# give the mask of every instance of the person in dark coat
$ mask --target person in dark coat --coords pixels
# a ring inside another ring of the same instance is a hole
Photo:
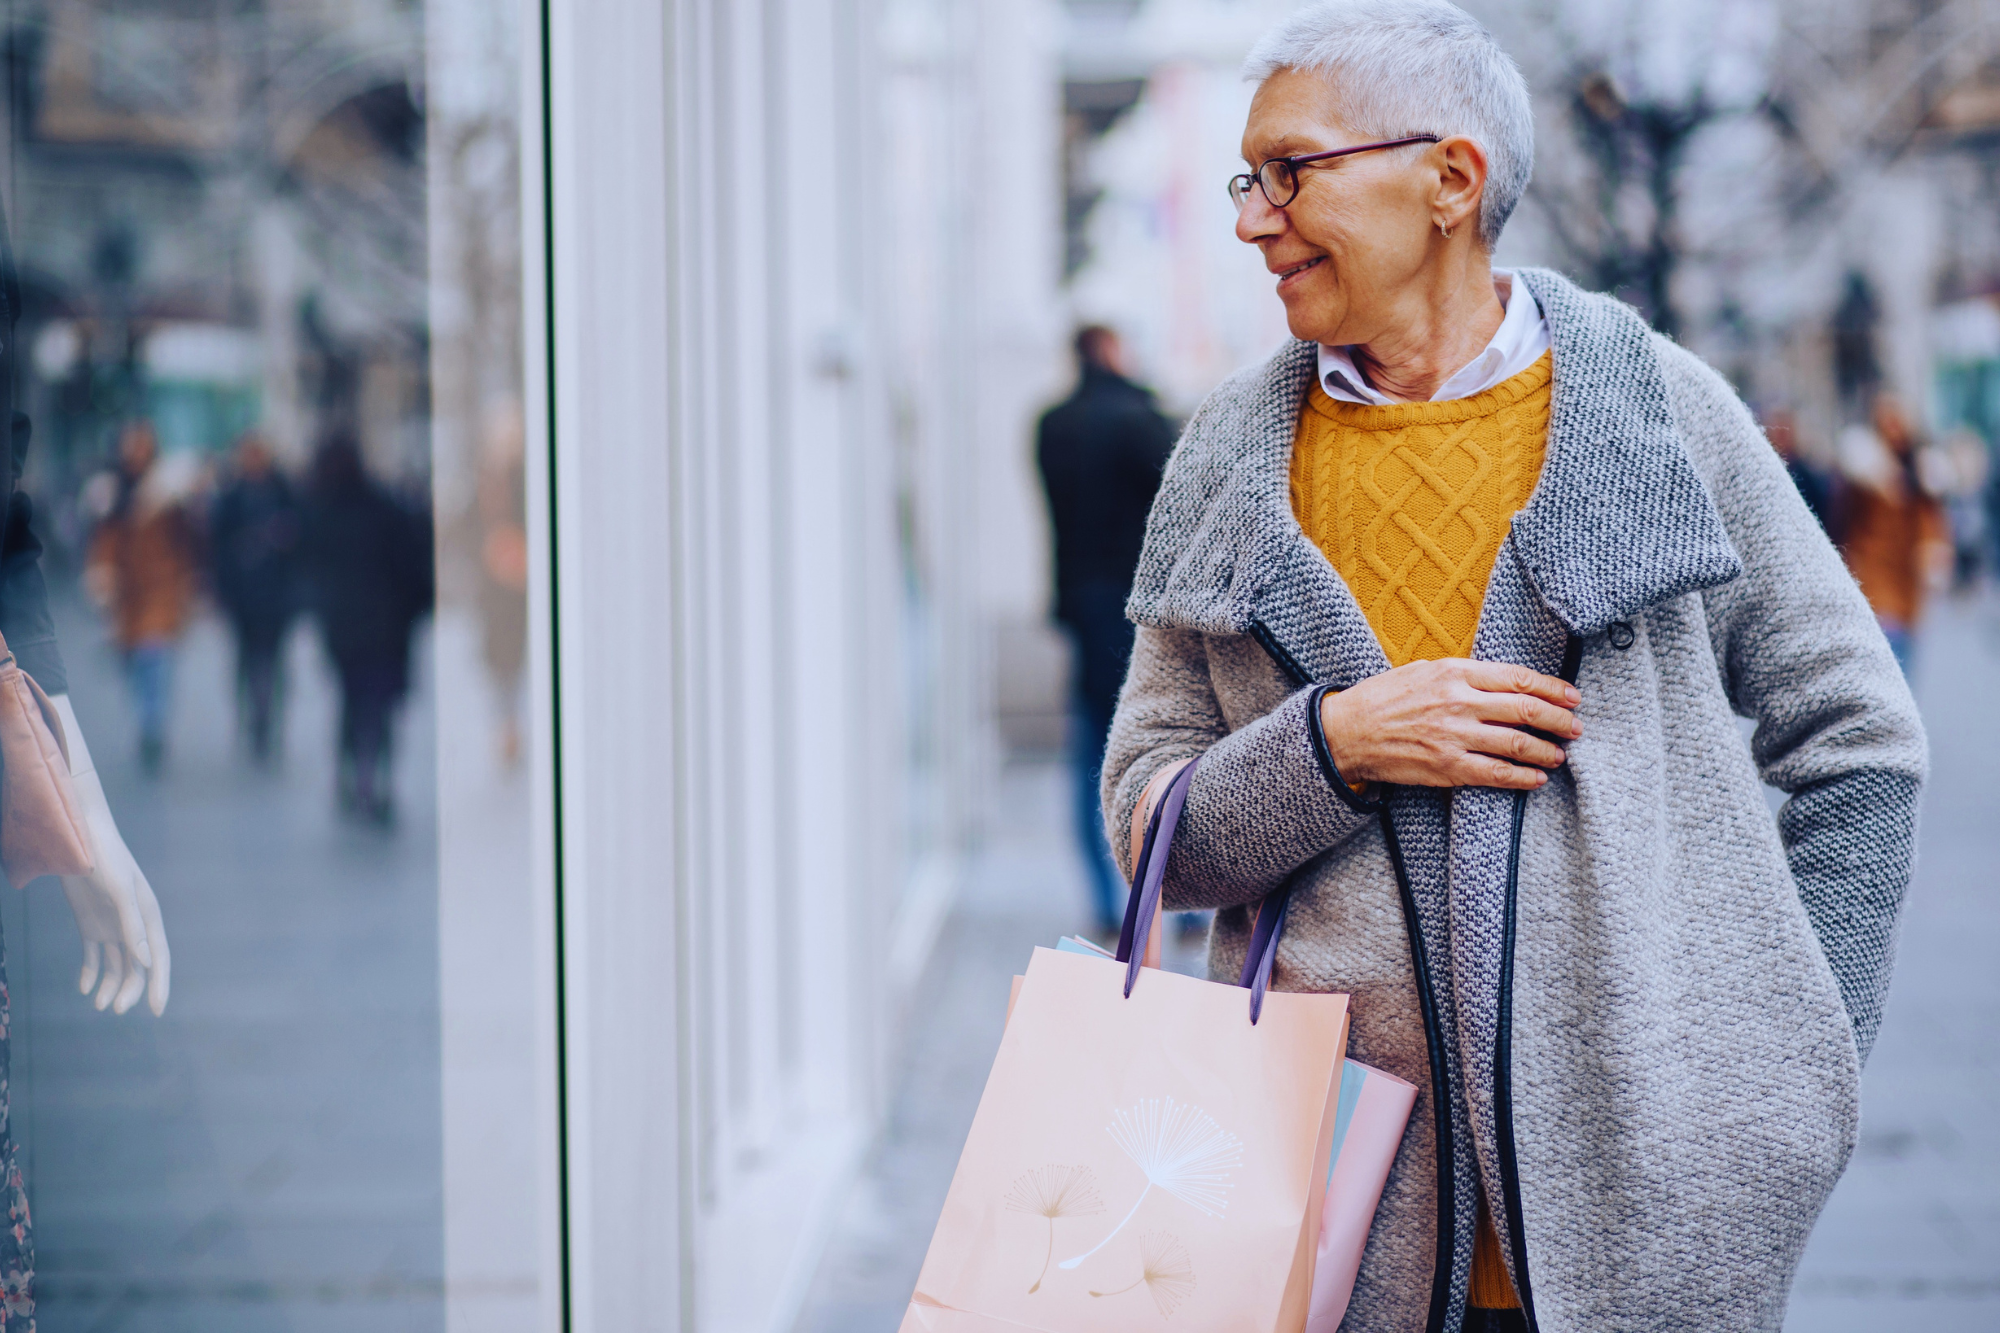
[[[1796,415],[1788,409],[1781,409],[1770,413],[1765,423],[1766,436],[1784,463],[1789,476],[1821,528],[1836,540],[1841,539],[1838,524],[1836,481],[1831,475],[1806,460],[1799,451]]]
[[[312,608],[340,682],[338,801],[343,814],[386,826],[394,818],[389,778],[394,713],[408,692],[413,631],[433,602],[432,537],[428,514],[402,502],[367,474],[354,434],[343,429],[331,434],[317,450],[305,514],[304,563]]]
[[[291,483],[277,468],[270,448],[261,437],[251,433],[238,442],[232,476],[215,499],[210,522],[213,587],[236,636],[239,715],[253,754],[260,763],[271,758],[275,716],[283,688],[281,650],[298,605],[298,567],[304,519]]]
[[[1125,883],[1110,856],[1100,810],[1098,782],[1106,738],[1133,643],[1134,629],[1124,614],[1149,512],[1176,434],[1173,424],[1159,411],[1150,392],[1126,376],[1122,344],[1112,329],[1089,325],[1075,336],[1080,380],[1071,396],[1045,413],[1038,426],[1037,459],[1048,503],[1054,539],[1055,615],[1073,642],[1072,721],[1077,826],[1089,869],[1099,929],[1113,931],[1122,916]]]

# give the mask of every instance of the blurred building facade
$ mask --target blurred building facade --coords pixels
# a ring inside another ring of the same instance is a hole
[[[215,15],[63,0],[16,10],[9,34],[13,168],[7,199],[21,271],[35,374],[27,405],[41,426],[40,466],[73,476],[92,461],[107,422],[140,411],[154,419],[166,450],[218,450],[253,425],[288,459],[303,459],[313,427],[334,416],[358,426],[383,471],[418,481],[426,474],[426,264],[423,10],[385,0],[331,6],[301,1]]]
[[[2000,209],[1994,196],[2000,19],[1980,0],[1762,0],[1754,4],[1573,4],[1563,0],[1467,0],[1521,63],[1535,92],[1539,121],[1536,179],[1501,244],[1500,263],[1556,265],[1595,289],[1616,291],[1732,376],[1753,405],[1798,416],[1805,450],[1831,464],[1835,440],[1873,387],[1891,387],[1940,431],[1969,422],[1995,441],[1990,373],[1993,293],[2000,289]],[[1187,411],[1225,374],[1264,355],[1284,337],[1282,313],[1253,251],[1234,240],[1220,182],[1238,167],[1236,142],[1249,95],[1237,71],[1255,37],[1294,6],[1285,0],[1071,0],[1064,51],[1072,116],[1069,161],[1071,296],[1081,315],[1125,325],[1172,405]],[[1109,97],[1119,113],[1088,115]]]

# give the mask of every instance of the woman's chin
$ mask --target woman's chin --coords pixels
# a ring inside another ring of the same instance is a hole
[[[1303,300],[1287,300],[1285,304],[1289,331],[1296,338],[1309,342],[1331,343],[1338,329],[1339,319],[1331,317],[1321,304]]]

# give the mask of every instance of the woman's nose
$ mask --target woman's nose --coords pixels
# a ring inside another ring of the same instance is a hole
[[[1289,219],[1284,210],[1272,207],[1260,186],[1253,185],[1246,195],[1242,208],[1238,211],[1235,228],[1239,240],[1253,244],[1262,239],[1280,234],[1288,224]]]

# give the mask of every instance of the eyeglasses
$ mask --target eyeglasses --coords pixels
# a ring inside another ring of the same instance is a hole
[[[1282,209],[1296,198],[1300,188],[1298,169],[1308,164],[1370,151],[1398,147],[1416,143],[1435,143],[1441,141],[1441,136],[1424,134],[1308,154],[1266,160],[1254,173],[1240,174],[1231,178],[1228,185],[1230,198],[1239,212],[1245,207],[1253,184],[1259,186],[1272,206]]]

